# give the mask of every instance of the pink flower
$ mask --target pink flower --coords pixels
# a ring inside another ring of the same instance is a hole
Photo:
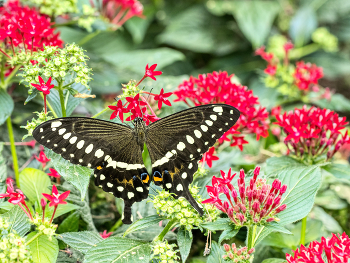
[[[36,159],[41,163],[42,163],[43,168],[47,165],[45,164],[51,160],[52,159],[48,159],[45,154],[44,151],[40,151],[39,156],[40,157],[35,156]]]
[[[171,106],[171,105],[170,101],[166,98],[172,95],[172,92],[164,93],[164,89],[162,87],[160,94],[154,96],[154,100],[158,100],[158,109],[160,110],[162,106],[162,103],[167,104],[165,105]]]
[[[204,159],[205,161],[210,168],[212,167],[212,161],[219,160],[219,157],[215,156],[214,155],[215,147],[211,147],[206,153],[204,153],[202,160],[199,162],[203,162]]]
[[[55,185],[53,185],[52,190],[52,195],[51,195],[44,193],[43,194],[44,197],[50,201],[49,207],[50,206],[57,206],[60,204],[68,204],[66,203],[68,202],[64,201],[68,196],[70,192],[71,191],[67,191],[61,194],[59,194]]]
[[[145,70],[145,77],[149,77],[154,80],[156,80],[155,76],[163,74],[162,73],[161,71],[155,71],[155,69],[157,65],[158,64],[153,64],[153,65],[149,67],[147,63]]]
[[[54,169],[53,168],[49,168],[50,172],[49,174],[48,172],[48,175],[56,178],[60,178],[61,177],[59,173]]]
[[[285,51],[286,55],[291,49],[295,48],[294,47],[293,43],[289,42],[288,42],[284,44],[283,47]]]
[[[266,69],[263,71],[267,74],[273,76],[276,74],[277,66],[268,65]]]
[[[106,231],[105,229],[103,233],[100,233],[100,236],[104,239],[108,238],[109,237],[110,237],[113,232],[111,232],[107,233],[107,229]]]
[[[317,67],[315,64],[307,63],[306,64],[302,61],[296,63],[296,67],[295,71],[293,75],[295,79],[295,83],[297,87],[301,90],[308,90],[311,86],[313,84],[318,84],[318,80],[323,77],[323,70],[321,67]]]
[[[42,76],[38,76],[38,77],[40,84],[40,85],[32,83],[30,84],[33,86],[40,91],[41,91],[45,94],[47,95],[50,94],[50,88],[51,90],[54,86],[53,84],[51,85],[52,78],[50,77],[46,83],[44,81],[41,77]]]
[[[129,111],[125,108],[124,108],[121,100],[120,99],[117,103],[117,106],[108,105],[110,106],[108,106],[111,110],[115,111],[111,114],[110,119],[113,119],[119,116],[119,117],[122,122],[124,121],[123,114],[128,112]]]

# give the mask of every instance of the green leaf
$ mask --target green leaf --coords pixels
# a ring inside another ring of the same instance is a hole
[[[77,232],[79,228],[79,224],[80,214],[77,212],[75,212],[73,213],[63,220],[63,221],[59,226],[57,230],[57,233],[73,232]]]
[[[25,100],[24,105],[25,105],[30,101],[36,97],[39,92],[36,88],[33,88],[32,93],[28,95],[27,99]]]
[[[320,186],[322,177],[319,165],[313,165],[315,166],[287,168],[278,172],[278,179],[282,181],[282,184],[287,184],[287,192],[283,196],[281,203],[287,205],[286,209],[278,214],[277,216],[280,220],[278,225],[283,226],[301,219],[308,215],[313,206],[316,194]],[[269,227],[262,227],[257,236],[255,243],[255,246],[269,234],[274,231],[274,230]]]
[[[234,4],[233,14],[236,20],[238,25],[242,32],[245,36],[252,44],[256,48],[264,44],[267,37],[271,31],[272,24],[280,9],[280,5],[274,1],[236,1]]]
[[[261,263],[283,263],[287,261],[285,259],[273,258],[269,258],[271,259],[266,259]]]
[[[152,215],[143,218],[136,221],[132,224],[130,226],[125,232],[123,236],[124,237],[128,234],[133,233],[131,232],[137,231],[142,229],[147,228],[156,224],[163,220],[166,220],[166,217],[162,217],[158,215]]]
[[[3,149],[3,145],[4,144],[0,143],[0,194],[5,193],[7,188],[6,184],[7,172],[6,163],[4,158],[2,154]],[[5,201],[3,197],[1,200],[0,198],[0,204]]]
[[[177,234],[177,241],[180,251],[182,262],[186,262],[186,260],[190,252],[191,246],[192,246],[193,236],[191,231],[186,230],[184,226],[181,226]]]
[[[306,166],[293,158],[287,156],[283,156],[281,157],[272,157],[266,160],[266,166],[265,171],[267,175],[276,174],[286,169],[291,168],[306,167]]]
[[[108,263],[112,262],[117,263],[136,262],[141,263],[149,263],[151,257],[151,253],[152,249],[149,242],[143,242],[125,238],[115,237],[111,237],[97,244],[97,246],[89,250],[86,254],[84,263],[93,263],[97,262],[102,263]]]
[[[9,95],[5,89],[0,88],[0,125],[2,125],[11,114],[14,108],[14,104],[13,100],[10,95]]]
[[[71,247],[81,252],[81,253],[85,253],[97,246],[97,244],[103,241],[102,237],[97,232],[87,231],[84,231],[80,232],[75,232],[65,233],[57,235],[57,238],[65,243]]]
[[[314,206],[311,212],[310,213],[310,217],[321,221],[323,224],[326,230],[332,233],[342,233],[343,231],[342,227],[340,225],[337,220],[330,215],[322,208],[318,206]]]
[[[40,235],[40,236],[30,243],[29,246],[32,256],[33,262],[36,263],[55,263],[58,255],[59,250],[58,243],[57,239],[53,236],[51,241],[50,241],[47,235]],[[37,233],[38,232],[34,231],[29,234],[26,239],[27,241],[34,237]]]
[[[10,224],[9,229],[9,231],[14,230],[22,237],[30,230],[30,224],[28,221],[28,217],[22,209],[21,209],[18,205],[14,207],[9,211],[1,215],[2,218],[7,218],[7,220]]]
[[[339,179],[350,179],[350,165],[346,164],[340,164],[332,163],[327,165],[322,167],[322,168],[334,176]]]
[[[207,263],[223,263],[226,261],[221,257],[224,255],[224,251],[221,248],[219,244],[214,241],[213,241],[211,245],[211,250],[207,260]]]
[[[212,231],[221,230],[230,229],[230,224],[232,223],[230,219],[228,218],[220,218],[213,222],[206,222],[201,224],[200,226],[208,230]]]
[[[61,176],[63,176],[66,180],[77,188],[81,193],[81,199],[83,200],[86,194],[87,188],[88,187],[92,170],[86,167],[81,166],[72,164],[68,161],[62,158],[61,156],[46,148],[45,147],[45,152],[48,158],[50,158],[55,168]]]
[[[21,186],[21,189],[26,196],[30,201],[35,203],[36,202],[40,203],[40,201],[43,197],[42,193],[52,194],[48,187],[51,186],[51,182],[48,175],[42,171],[39,170],[34,168],[25,168],[19,175],[19,182]]]
[[[143,75],[145,71],[145,65],[149,63],[149,66],[153,64],[158,64],[156,70],[159,70],[177,61],[185,60],[185,56],[181,52],[168,48],[158,48],[156,49],[144,49],[140,50],[126,51],[114,53],[110,53],[103,55],[104,59],[114,65],[118,68],[127,69],[139,75]]]
[[[223,240],[227,240],[233,238],[238,233],[240,228],[236,228],[234,225],[230,224],[230,228],[225,229],[221,234],[219,238],[219,243],[220,245]]]
[[[69,203],[68,203],[64,205],[58,205],[54,218],[56,218],[71,211],[80,208],[77,205]],[[45,214],[45,216],[51,218],[52,215],[54,210],[54,207],[46,207]]]
[[[70,116],[73,112],[76,107],[81,103],[87,99],[79,98],[72,97],[75,95],[74,93],[78,92],[82,94],[86,94],[90,95],[91,93],[91,89],[86,88],[85,86],[80,83],[76,83],[72,84],[69,91],[70,91],[67,104],[66,105],[66,112],[67,116]]]
[[[296,47],[300,47],[307,43],[311,38],[312,33],[314,32],[317,27],[317,19],[316,14],[312,7],[310,6],[302,6],[296,13],[292,19],[290,23],[289,33],[293,41],[294,44],[295,42]]]
[[[330,101],[326,99],[316,99],[311,101],[320,107],[329,109],[335,111],[340,111],[349,112],[350,110],[350,100],[347,99],[344,95],[337,93],[332,95]]]
[[[278,232],[290,235],[293,234],[290,231],[282,226],[277,222],[270,222],[269,224],[265,226],[268,230],[269,229],[274,232]]]

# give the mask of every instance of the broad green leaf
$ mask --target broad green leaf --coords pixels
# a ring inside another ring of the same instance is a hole
[[[65,243],[71,247],[81,252],[82,253],[86,253],[93,248],[97,246],[97,244],[103,241],[102,237],[96,232],[88,231],[83,231],[81,232],[73,232],[65,233],[57,235],[57,238]]]
[[[14,205],[8,202],[0,202],[0,209],[3,209],[8,211],[12,209],[14,206]]]
[[[307,43],[311,38],[312,33],[314,32],[317,27],[317,19],[316,14],[312,7],[310,6],[302,6],[296,13],[292,19],[290,23],[289,33],[293,41],[297,47],[300,47]]]
[[[51,241],[50,241],[47,235],[40,235],[40,236],[30,243],[29,246],[32,256],[33,262],[36,263],[55,263],[58,255],[59,250],[58,243],[57,239],[53,236]],[[36,235],[38,233],[35,231],[29,234],[26,239],[28,241]]]
[[[28,221],[28,217],[22,209],[17,205],[18,206],[15,206],[9,211],[1,215],[2,218],[6,218],[7,220],[10,224],[9,231],[13,230],[16,231],[22,238],[29,231],[31,226],[29,222]]]
[[[274,222],[269,223],[267,226],[264,227],[271,230],[274,232],[278,232],[290,235],[292,234],[289,230],[279,224],[280,223]]]
[[[231,224],[230,227],[230,228],[225,229],[221,234],[219,238],[219,243],[220,245],[223,240],[227,240],[233,238],[238,232],[240,228],[235,228],[235,226]]]
[[[271,31],[272,24],[280,9],[280,7],[278,3],[274,1],[236,1],[234,4],[233,14],[236,20],[238,25],[242,32],[245,36],[252,44],[256,48],[264,44],[267,37]]]
[[[313,165],[315,166],[287,168],[278,172],[278,177],[282,182],[282,184],[288,184],[287,192],[282,196],[281,204],[286,204],[288,207],[277,215],[280,220],[278,225],[283,226],[301,219],[308,215],[313,206],[316,194],[320,186],[322,177],[320,169],[318,165]],[[262,227],[258,233],[255,245],[265,238],[269,234],[275,230],[266,227]]]
[[[346,164],[340,164],[332,163],[327,165],[322,167],[322,168],[334,176],[339,179],[350,179],[350,165]]]
[[[209,255],[207,259],[207,263],[223,263],[226,261],[221,257],[224,255],[224,251],[223,250],[220,246],[219,244],[214,241],[212,241],[210,254]]]
[[[0,143],[0,194],[5,193],[7,188],[6,185],[7,172],[5,158],[4,160],[2,153],[3,149],[3,145],[4,144]],[[0,198],[0,204],[5,201],[3,197],[1,200]]]
[[[266,166],[265,171],[267,175],[276,174],[286,169],[293,168],[302,167],[306,167],[305,165],[299,162],[293,158],[287,156],[283,156],[281,157],[272,157],[266,160]]]
[[[273,258],[269,258],[271,259],[267,259],[263,261],[261,262],[263,263],[285,263],[286,261],[285,259]]]
[[[49,177],[47,174],[40,170],[33,168],[25,168],[19,175],[19,180],[21,187],[21,189],[27,198],[32,202],[36,202],[40,203],[40,201],[43,197],[42,193],[52,194],[48,187],[51,186],[51,182]]]
[[[0,125],[2,125],[11,114],[14,108],[14,104],[13,100],[6,90],[2,88],[0,88]]]
[[[62,221],[57,230],[57,233],[73,232],[77,232],[79,228],[79,222],[80,216],[78,212],[74,212]]]
[[[200,226],[208,230],[212,231],[221,230],[230,229],[230,224],[232,223],[230,219],[226,218],[220,218],[213,222],[206,222],[201,224]]]
[[[33,92],[29,95],[28,96],[24,103],[25,105],[30,101],[36,97],[39,92],[38,90],[34,88],[32,91]]]
[[[58,205],[54,218],[56,218],[71,211],[80,208],[77,205],[69,203],[62,205]],[[52,215],[54,210],[54,207],[51,207],[47,206],[45,212],[45,216],[51,218]]]
[[[332,95],[330,101],[326,99],[317,99],[313,100],[313,103],[322,108],[326,108],[335,111],[340,111],[349,112],[350,110],[350,100],[347,99],[344,95],[337,93]]]
[[[136,221],[132,224],[130,226],[125,232],[123,236],[125,237],[126,235],[139,230],[150,227],[158,223],[163,220],[166,220],[166,217],[162,217],[158,215],[153,215],[142,218]]]
[[[124,69],[127,69],[139,75],[143,75],[145,71],[145,67],[148,63],[150,65],[154,64],[158,64],[156,70],[160,70],[165,67],[177,61],[185,60],[185,56],[180,52],[169,48],[165,48],[135,50],[131,51],[126,51],[114,53],[109,53],[103,56],[104,59],[117,67],[117,69],[121,67]]]
[[[145,228],[141,230],[136,231],[131,233],[126,236],[127,238],[136,240],[145,241],[150,241],[150,242],[164,230],[164,228],[156,225],[152,226],[154,227]],[[170,231],[165,235],[165,239],[169,240],[176,240],[177,235],[174,232]],[[118,235],[118,236],[122,237],[123,233],[123,232]],[[121,227],[120,232],[122,229]]]
[[[91,169],[78,165],[71,164],[70,162],[62,158],[61,156],[46,148],[45,152],[48,158],[51,158],[53,164],[55,169],[57,170],[60,175],[64,177],[67,181],[76,187],[81,193],[81,199],[83,200],[85,196],[89,182],[92,171]]]
[[[190,252],[192,244],[193,238],[192,232],[187,230],[186,230],[184,226],[183,226],[178,230],[177,237],[177,241],[181,256],[182,262],[186,262],[186,260]]]
[[[310,213],[310,217],[318,220],[322,221],[323,225],[324,225],[325,229],[331,233],[342,233],[343,231],[342,227],[340,225],[337,220],[336,220],[330,215],[322,208],[318,206],[314,206],[311,212]]]
[[[97,246],[89,250],[86,254],[84,263],[93,263],[97,262],[102,263],[108,263],[112,262],[117,263],[136,262],[141,263],[148,263],[151,258],[151,251],[152,249],[150,243],[138,241],[130,239],[117,237],[110,237],[101,242],[97,244]]]

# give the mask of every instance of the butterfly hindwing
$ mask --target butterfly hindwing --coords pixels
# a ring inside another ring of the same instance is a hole
[[[129,224],[131,214],[126,212],[131,210],[127,207],[131,207],[132,203],[140,201],[148,197],[148,189],[150,181],[150,177],[143,163],[142,156],[143,147],[138,144],[134,137],[134,130],[126,126],[106,121],[90,118],[77,118],[60,118],[48,121],[40,125],[34,130],[33,135],[38,142],[57,153],[74,164],[78,164],[84,166],[94,169],[95,184],[100,187],[105,191],[111,193],[117,197],[124,199],[125,203],[125,209],[124,222]]]
[[[223,104],[212,104],[191,108],[174,114],[159,120],[149,125],[147,133],[146,144],[149,151],[152,163],[152,173],[154,182],[170,192],[186,197],[190,202],[194,201],[191,195],[189,197],[188,186],[193,180],[193,174],[198,170],[198,162],[209,148],[213,146],[218,139],[236,123],[240,115],[239,111],[235,108],[231,106]]]

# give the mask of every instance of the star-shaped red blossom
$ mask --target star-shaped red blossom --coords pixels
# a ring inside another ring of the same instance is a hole
[[[127,108],[127,111],[129,111],[134,108],[139,108],[140,106],[144,106],[148,104],[143,101],[140,101],[139,98],[140,98],[140,94],[139,93],[134,97],[127,97],[125,98],[129,104]]]
[[[160,94],[154,96],[154,100],[158,100],[158,109],[160,110],[162,106],[162,103],[167,104],[165,105],[171,106],[171,105],[170,101],[166,98],[172,95],[172,92],[164,93],[164,89],[162,87]]]
[[[215,156],[214,155],[215,147],[211,147],[204,155],[201,161],[201,163],[204,159],[205,161],[210,168],[212,167],[212,161],[219,160],[219,157]]]
[[[52,190],[52,195],[51,195],[44,193],[43,194],[44,197],[50,201],[49,207],[50,206],[57,206],[60,204],[67,204],[67,202],[63,200],[66,199],[70,193],[70,191],[67,191],[61,194],[59,194],[57,189],[55,185],[53,185]]]
[[[36,160],[37,159],[41,164],[42,162],[43,168],[47,165],[45,164],[51,160],[52,159],[47,158],[44,152],[45,151],[40,151],[39,156],[40,157],[35,156]]]
[[[128,112],[128,109],[124,108],[121,100],[119,100],[116,106],[111,106],[113,105],[108,106],[110,109],[114,111],[111,115],[110,118],[111,119],[113,119],[117,117],[118,115],[119,117],[122,122],[124,121],[123,114]]]
[[[163,74],[162,73],[161,71],[155,71],[155,69],[157,66],[157,64],[153,64],[153,65],[149,67],[147,63],[145,70],[145,77],[149,77],[154,80],[156,80],[155,76]]]
[[[38,84],[31,83],[31,85],[35,87],[37,90],[41,91],[46,95],[50,94],[50,88],[51,90],[54,86],[53,84],[51,85],[52,78],[50,77],[46,83],[44,81],[41,77],[42,76],[38,76],[38,80],[39,78],[40,85]]]
[[[48,172],[48,175],[56,178],[60,178],[61,177],[59,173],[54,169],[53,168],[49,168],[50,172],[49,174]]]
[[[100,233],[100,236],[104,239],[108,238],[109,237],[110,237],[113,232],[111,232],[107,233],[107,229],[106,231],[105,229],[103,233]]]

